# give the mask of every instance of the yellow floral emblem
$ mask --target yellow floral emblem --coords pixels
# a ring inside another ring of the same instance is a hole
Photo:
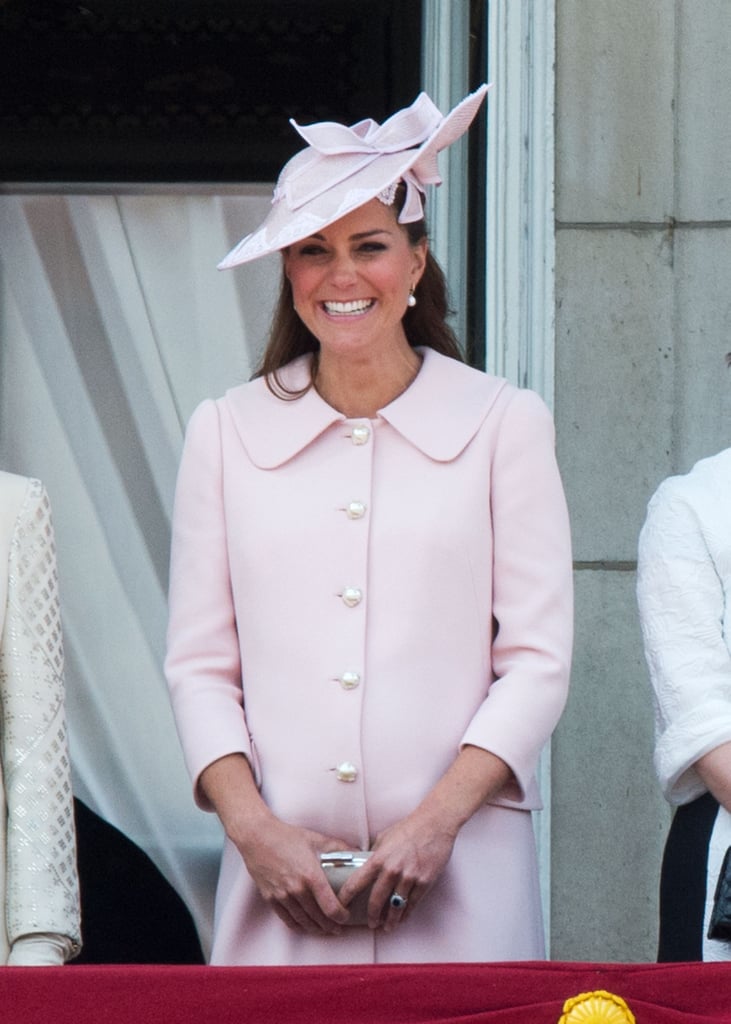
[[[624,1000],[620,997],[605,991],[596,991],[589,993],[584,993],[567,1000],[563,1007],[563,1013],[557,1024],[636,1024],[635,1018]]]

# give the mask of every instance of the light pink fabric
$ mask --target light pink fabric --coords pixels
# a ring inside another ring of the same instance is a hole
[[[213,962],[242,964],[531,959],[543,955],[530,809],[539,806],[534,776],[538,755],[557,722],[566,698],[572,635],[571,553],[566,508],[554,456],[551,416],[537,396],[426,350],[421,371],[409,389],[371,421],[346,420],[312,390],[293,403],[276,399],[261,380],[234,389],[218,402],[203,402],[189,424],[176,499],[171,576],[169,646],[166,669],[185,756],[194,781],[212,760],[239,750],[251,758],[267,804],[283,819],[345,838],[351,848],[368,847],[383,828],[408,813],[442,774],[464,742],[490,749],[510,765],[519,784],[496,805],[483,808],[462,830],[444,877],[406,923],[390,937],[352,928],[338,939],[295,936],[259,900],[237,851],[227,845],[219,884]],[[309,379],[306,357],[287,368],[292,386]],[[346,760],[358,768],[355,782],[339,782],[334,768]],[[340,597],[345,587],[362,588],[362,603],[349,608]],[[359,673],[361,685],[346,690],[337,681],[345,670]],[[349,519],[345,508],[354,500],[367,506],[362,518]],[[357,427],[369,428],[365,443],[357,444]]]
[[[321,122],[305,126],[289,121],[309,145],[293,156],[282,169],[275,187],[270,211],[261,226],[243,239],[218,265],[218,269],[227,269],[282,249],[325,228],[403,180],[407,194],[397,219],[402,223],[417,221],[424,217],[422,198],[427,186],[441,184],[437,155],[467,131],[490,86],[483,84],[444,116],[425,93],[421,93],[411,106],[397,112],[381,125],[369,118],[349,127],[333,122]]]

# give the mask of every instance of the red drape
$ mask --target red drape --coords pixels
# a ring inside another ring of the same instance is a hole
[[[176,1024],[387,1024],[557,1024],[566,1000],[587,991],[605,990],[624,998],[639,1024],[705,1024],[731,1021],[731,964],[620,965],[523,963],[479,965],[473,964],[340,967],[240,968],[125,966],[42,968],[6,968],[0,971],[0,1021],[9,1024]]]

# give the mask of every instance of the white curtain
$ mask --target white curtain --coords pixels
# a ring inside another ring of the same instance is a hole
[[[210,945],[213,893],[222,836],[215,818],[195,809],[172,720],[163,673],[170,521],[176,471],[186,422],[197,403],[247,379],[261,351],[280,273],[275,256],[223,274],[215,269],[217,261],[264,217],[272,190],[257,185],[238,194],[0,195],[0,467],[44,480],[52,502],[57,539],[67,672],[67,702],[75,791],[86,804],[143,848],[191,909],[206,955]]]

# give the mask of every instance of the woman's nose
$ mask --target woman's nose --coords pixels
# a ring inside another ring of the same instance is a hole
[[[353,259],[350,254],[335,255],[330,265],[330,278],[332,283],[339,287],[345,287],[353,283],[357,275],[355,264]]]

